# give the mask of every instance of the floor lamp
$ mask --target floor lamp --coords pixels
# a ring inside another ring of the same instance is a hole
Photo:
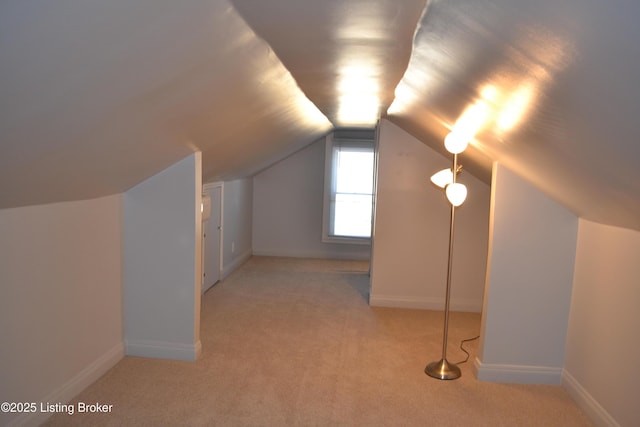
[[[461,134],[450,132],[444,140],[445,148],[454,155],[451,169],[444,169],[435,174],[431,177],[431,181],[436,185],[445,190],[446,197],[450,205],[450,220],[449,243],[444,316],[443,342],[442,349],[442,356],[440,360],[428,364],[425,369],[425,373],[431,377],[442,380],[450,380],[459,378],[461,375],[461,370],[456,364],[449,362],[446,358],[448,331],[453,254],[454,239],[455,209],[463,203],[466,198],[467,190],[465,185],[457,182],[457,176],[460,172],[462,167],[458,165],[458,161],[457,156],[466,149],[468,143],[467,137]]]

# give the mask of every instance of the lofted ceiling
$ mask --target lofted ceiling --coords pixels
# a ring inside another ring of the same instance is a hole
[[[195,151],[202,151],[204,181],[248,177],[312,142],[335,127],[373,127],[380,116],[388,119],[440,152],[444,136],[452,129],[463,129],[472,136],[472,146],[460,157],[467,170],[489,183],[492,161],[500,161],[584,219],[640,230],[640,120],[640,91],[634,81],[640,74],[640,3],[634,0],[587,1],[583,0],[230,0],[3,0],[0,6],[0,208],[97,197],[122,192]]]

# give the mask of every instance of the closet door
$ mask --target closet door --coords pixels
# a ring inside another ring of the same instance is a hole
[[[204,257],[202,291],[203,293],[220,280],[220,269],[221,265],[220,261],[221,249],[222,227],[222,184],[213,186],[205,186],[205,192],[211,197],[211,211],[210,216],[203,229]]]

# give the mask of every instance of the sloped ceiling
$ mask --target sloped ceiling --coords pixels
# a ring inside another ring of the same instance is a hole
[[[417,28],[411,62],[396,92],[394,104],[389,108],[389,118],[433,147],[442,149],[442,141],[448,130],[469,125],[475,129],[475,141],[461,157],[478,176],[488,180],[491,162],[499,160],[578,215],[591,220],[640,230],[640,127],[636,117],[640,107],[640,93],[636,80],[640,73],[640,3],[632,0],[614,0],[605,2],[574,0],[483,0],[465,1],[436,0],[430,2]]]
[[[98,1],[55,0],[51,1],[15,0],[0,3],[0,131],[1,139],[0,172],[0,208],[93,197],[122,192],[197,150],[203,151],[203,177],[210,180],[248,176],[311,142],[331,129],[331,123],[302,93],[293,78],[264,41],[259,39],[227,1],[196,1],[120,0]]]
[[[309,98],[337,127],[374,127],[378,118],[383,115],[393,100],[395,88],[406,70],[411,55],[413,34],[425,5],[425,0],[348,0],[299,1],[285,0],[231,0],[235,7],[257,34],[267,41]]]
[[[371,127],[380,116],[388,118],[435,149],[442,150],[442,139],[452,129],[473,129],[472,146],[460,157],[467,170],[488,181],[492,160],[502,162],[580,216],[596,221],[640,230],[640,125],[635,117],[640,109],[640,91],[634,81],[640,74],[640,3],[630,0],[593,1],[509,0],[246,0],[89,0],[6,0],[0,3],[0,208],[86,198],[122,192],[196,150],[202,151],[204,180],[228,179],[249,176],[317,139],[334,127]]]

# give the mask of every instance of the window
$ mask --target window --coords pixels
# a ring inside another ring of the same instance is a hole
[[[327,136],[325,167],[325,195],[323,241],[328,242],[369,243],[371,235],[373,196],[374,162],[374,150],[373,131],[367,131],[363,136],[361,131],[355,134],[359,138],[354,138],[354,131],[346,135],[337,131],[332,135]]]

